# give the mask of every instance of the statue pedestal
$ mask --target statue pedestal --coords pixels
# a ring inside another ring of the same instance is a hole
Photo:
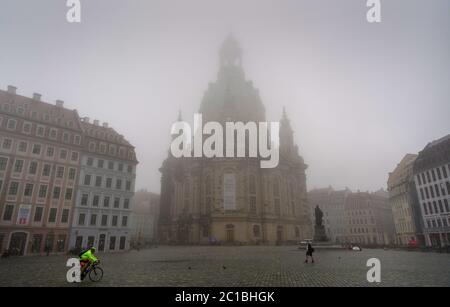
[[[314,232],[314,236],[313,241],[316,242],[321,242],[328,241],[325,230],[325,227],[322,225],[315,225]]]

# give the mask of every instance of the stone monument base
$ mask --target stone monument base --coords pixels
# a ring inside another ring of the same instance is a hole
[[[328,241],[328,239],[326,235],[325,229],[323,225],[315,225],[313,242],[323,242]]]

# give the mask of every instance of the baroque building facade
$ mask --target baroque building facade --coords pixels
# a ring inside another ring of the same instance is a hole
[[[388,182],[387,182],[389,194],[389,203],[392,209],[395,227],[396,238],[395,240],[397,245],[422,245],[423,243],[421,235],[420,218],[420,213],[414,205],[414,201],[417,197],[416,191],[413,178],[413,165],[418,155],[412,154],[406,154],[393,171],[389,175]]]
[[[34,94],[32,98],[17,95],[15,87],[9,86],[7,91],[0,91],[0,251],[8,249],[20,255],[35,254],[66,251],[73,206],[79,173],[79,165],[82,149],[82,131],[76,110],[67,110],[61,100],[53,104],[42,102],[40,94]]]
[[[388,192],[381,190],[374,192],[353,192],[347,188],[343,190],[335,190],[331,187],[326,188],[314,189],[308,192],[308,198],[311,208],[318,206],[324,212],[323,221],[328,238],[334,243],[339,244],[355,244],[376,246],[393,245],[395,238],[395,231],[391,208],[388,202]]]
[[[314,189],[308,192],[308,201],[311,207],[312,220],[315,220],[313,207],[318,206],[323,212],[323,223],[327,237],[331,242],[338,243],[346,242],[347,228],[347,216],[345,210],[346,197],[352,192],[347,188],[343,190],[335,190],[331,187]]]
[[[392,245],[395,241],[395,230],[391,207],[388,202],[388,194],[385,190],[381,190],[372,193],[366,192],[358,192],[349,194],[346,199],[346,203],[344,209],[347,215],[348,223],[348,227],[346,243],[355,243],[367,245]]]
[[[159,225],[159,241],[163,243],[194,244],[226,243],[233,244],[280,244],[312,238],[312,226],[306,192],[306,164],[298,153],[298,149],[293,140],[293,132],[285,111],[280,123],[279,165],[274,168],[260,168],[261,159],[248,157],[238,158],[190,158],[186,157],[176,158],[169,153],[160,170],[162,174]],[[220,66],[216,83],[210,83],[201,103],[200,112],[205,122],[214,121],[221,123],[223,128],[225,122],[240,122],[245,123],[266,121],[265,108],[260,99],[258,90],[245,77],[241,62],[241,48],[235,39],[231,36],[224,41],[220,51]]]
[[[131,245],[134,247],[139,247],[150,246],[156,242],[157,226],[159,207],[159,195],[145,190],[140,190],[135,193],[133,210],[132,215],[131,238]]]
[[[116,251],[129,249],[130,244],[131,216],[135,184],[137,163],[134,148],[129,142],[106,123],[101,124],[96,119],[92,124],[88,117],[81,118],[81,126],[84,132],[83,147],[80,164],[79,186],[76,197],[71,233],[70,247],[78,249],[90,246],[96,246],[99,251]]]
[[[413,170],[413,175],[417,198],[414,206],[420,211],[423,238],[426,246],[442,247],[450,245],[450,134],[426,145],[424,149],[420,151],[414,163]]]
[[[64,253],[77,245],[84,246],[94,244],[102,251],[127,249],[129,245],[132,203],[137,162],[134,147],[115,131],[106,124],[100,126],[97,120],[90,124],[87,118],[81,119],[77,111],[65,108],[63,101],[57,100],[54,105],[41,101],[41,95],[36,93],[30,98],[18,95],[15,87],[9,85],[7,91],[0,91],[0,254],[6,250],[19,255],[50,253]],[[82,219],[84,225],[79,225]]]

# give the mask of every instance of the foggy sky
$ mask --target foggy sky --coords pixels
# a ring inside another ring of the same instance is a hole
[[[20,95],[31,96],[33,92],[41,93],[44,101],[64,100],[66,107],[78,110],[80,115],[107,122],[135,146],[139,161],[136,187],[158,192],[160,188],[159,168],[168,151],[170,139],[170,128],[180,109],[185,120],[191,122],[209,82],[215,81],[218,69],[218,51],[221,43],[231,31],[244,49],[243,66],[247,77],[259,90],[269,121],[279,120],[285,105],[295,133],[295,140],[307,164],[308,189],[331,185],[336,188],[348,187],[354,190],[375,190],[386,186],[387,176],[406,153],[417,153],[429,142],[450,133],[450,1],[382,0],[382,23],[372,24],[366,22],[366,0],[255,1],[167,0],[152,1],[82,0],[82,23],[73,25],[67,22],[65,0],[0,0],[0,88],[15,84]]]

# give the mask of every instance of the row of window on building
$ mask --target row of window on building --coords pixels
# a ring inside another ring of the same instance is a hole
[[[79,158],[79,152],[75,151],[70,151],[67,149],[61,148],[56,156],[56,150],[54,146],[46,146],[45,155],[43,155],[44,158],[53,159],[57,157],[60,160],[67,161],[69,157],[71,162],[77,163]],[[28,153],[28,149],[31,148],[31,154],[37,157],[41,157],[44,151],[44,145],[38,143],[34,143],[30,146],[27,146],[30,144],[26,141],[17,141],[17,152],[21,153],[26,154]],[[13,147],[13,139],[9,138],[4,138],[1,147],[3,151],[11,151]]]
[[[363,236],[354,236],[350,237],[343,237],[342,240],[344,242],[349,242],[363,244],[378,244],[378,240],[377,237]],[[384,241],[385,240],[381,240],[383,244]]]
[[[349,224],[352,225],[367,225],[368,223],[368,219],[350,219]],[[375,224],[375,221],[373,217],[371,217],[370,220],[370,224]]]
[[[426,215],[439,214],[446,213],[450,213],[449,201],[446,199],[442,199],[444,200],[439,199],[439,200],[431,202],[425,202],[421,205],[423,205],[423,211]]]
[[[429,184],[440,180],[449,178],[448,176],[448,172],[445,165],[444,166],[431,169],[416,175],[417,180],[420,186],[427,184]],[[448,167],[450,172],[450,164]],[[442,169],[442,174],[441,172]]]
[[[129,149],[127,154],[127,149],[124,147],[120,147],[117,151],[117,149],[116,145],[103,143],[97,144],[96,142],[90,141],[88,147],[88,151],[94,153],[99,153],[103,155],[107,154],[111,156],[115,156],[117,155],[121,158],[128,158],[129,160],[133,160],[134,158],[134,152],[130,149]]]
[[[104,178],[104,177],[100,175],[96,175],[86,174],[84,178],[83,184],[86,186],[93,186],[101,188],[103,187],[108,189],[112,189],[113,185],[113,178],[109,177]],[[126,191],[131,191],[132,185],[132,181],[130,180],[124,180],[119,178],[115,178],[115,184],[114,186],[116,190],[120,190],[124,189]],[[125,186],[123,188],[123,186],[124,181],[125,182]],[[91,179],[95,177],[95,181]],[[103,182],[105,183],[103,186]]]
[[[48,194],[49,186],[48,184],[23,183],[15,181],[10,181],[7,193],[7,195],[11,197],[18,196],[21,186],[24,185],[23,193],[23,197],[33,197],[33,192],[37,191],[37,198],[38,198],[37,202],[45,202],[47,198]],[[51,196],[52,200],[60,200],[62,195],[63,188],[60,186],[54,186]],[[64,194],[64,201],[70,201],[73,199],[73,195],[74,189],[71,187],[66,187]],[[3,180],[0,179],[0,191],[2,191]],[[38,185],[40,189],[36,190],[34,187]]]
[[[95,159],[96,161],[95,167],[102,169],[106,169],[114,171],[125,172],[132,173],[133,169],[133,166],[129,164],[125,166],[124,164],[119,162],[117,163],[113,161],[106,161],[102,159]],[[94,158],[90,157],[89,156],[86,160],[86,165],[92,167],[94,167]]]
[[[27,168],[26,174],[34,176],[40,173],[42,177],[51,177],[53,169],[55,172],[55,178],[60,179],[64,179],[64,175],[67,174],[67,178],[70,180],[75,180],[77,172],[76,167],[68,167],[60,165],[45,163],[33,160],[15,159],[12,170],[13,176],[20,176]],[[9,159],[6,157],[0,157],[0,172],[5,171],[7,168]],[[66,174],[66,167],[69,170]],[[41,165],[42,167],[41,171],[39,171]]]
[[[87,219],[88,215],[85,213],[79,213],[77,222],[79,226],[97,226],[108,227],[108,226],[114,227],[118,227],[119,217],[118,215],[107,215],[105,214],[101,215],[101,220],[99,225],[97,217],[99,216],[99,215],[92,213],[89,216],[89,224]],[[128,225],[128,217],[127,215],[123,215],[121,220],[120,227],[127,227]],[[111,221],[110,226],[107,222]]]
[[[423,200],[439,197],[443,196],[450,195],[450,181],[446,181],[445,184],[442,182],[438,184],[422,187],[419,189],[421,198]]]
[[[350,228],[350,233],[355,234],[365,233],[369,233],[370,231],[370,229],[368,228]],[[377,231],[376,228],[373,228],[372,231],[374,233],[378,232]]]
[[[14,215],[15,211],[19,206],[15,204],[9,204],[7,203],[4,208],[2,216],[2,222],[13,222],[12,219]],[[36,206],[34,209],[34,214],[30,220],[34,223],[39,223],[43,222],[44,210],[45,208],[41,206]],[[58,208],[50,208],[48,216],[47,223],[56,223],[58,214]],[[69,217],[70,209],[66,208],[62,208],[64,209],[60,209],[61,213],[60,219],[60,223],[65,224],[69,223]],[[19,219],[18,223],[21,224],[27,224],[26,221],[20,221]],[[20,219],[22,217],[17,217]]]
[[[120,197],[103,196],[103,200],[101,202],[101,196],[99,195],[92,195],[92,197],[88,194],[87,193],[83,193],[81,197],[80,205],[82,206],[86,206],[91,205],[91,207],[99,207],[100,203],[102,203],[103,208],[109,208],[111,203],[112,203],[112,207],[115,209],[119,209],[122,198]],[[130,199],[128,198],[124,198],[123,200],[123,204],[122,208],[125,209],[130,209]]]
[[[35,132],[33,136],[41,137],[43,138],[47,135],[49,139],[54,140],[58,140],[58,134],[61,133],[61,139],[64,143],[77,145],[81,145],[81,135],[77,134],[73,134],[69,132],[64,131],[60,132],[58,128],[46,127],[45,125],[35,124]],[[33,129],[33,123],[25,121],[22,124],[21,130],[19,131],[18,122],[16,119],[8,118],[6,124],[6,129],[12,132],[20,132],[27,135],[31,136]],[[0,117],[0,127],[4,118]]]
[[[426,221],[426,227],[429,228],[445,228],[450,226],[450,217],[442,217],[444,218],[440,218],[428,219]]]

